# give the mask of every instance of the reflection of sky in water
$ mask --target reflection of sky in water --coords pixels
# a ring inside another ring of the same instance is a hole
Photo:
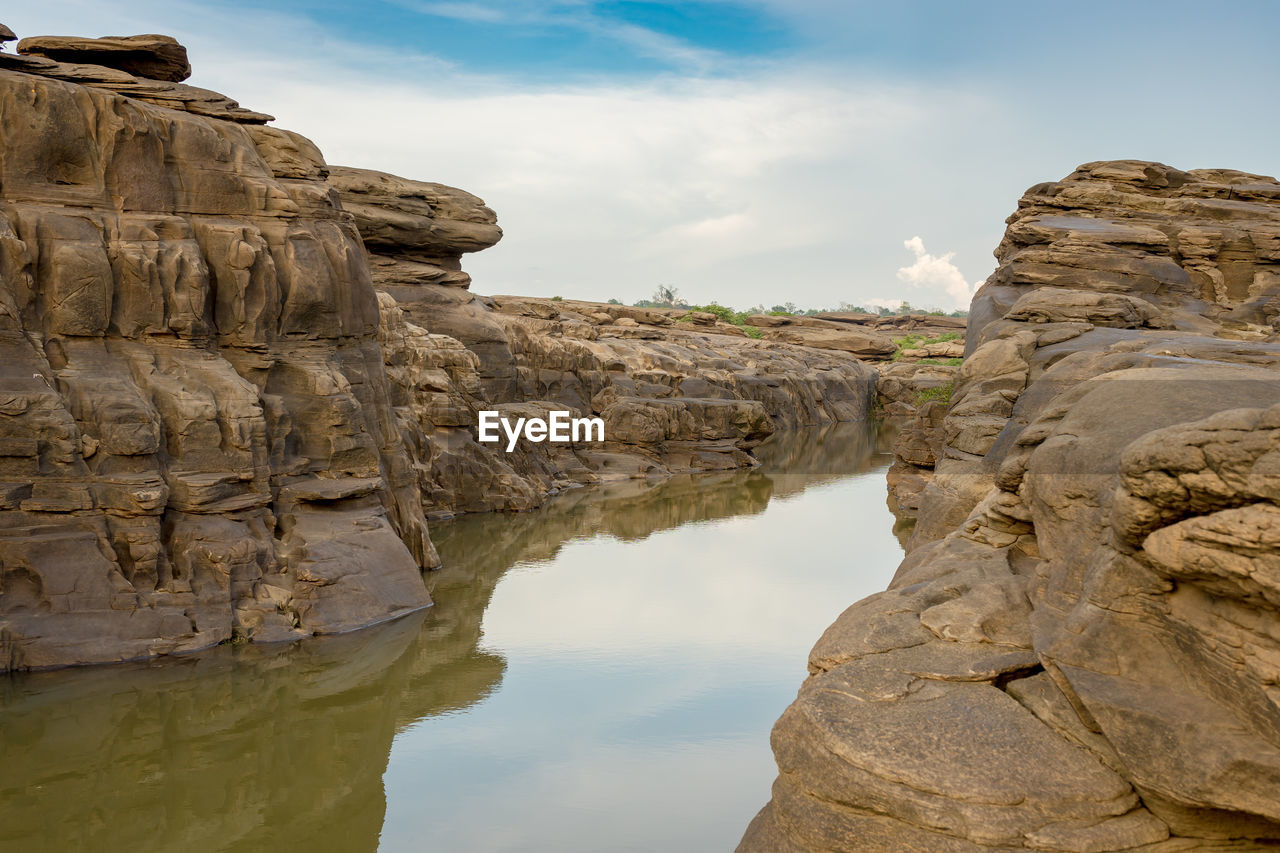
[[[231,646],[154,662],[7,676],[0,685],[0,852],[235,853],[419,851],[672,851],[730,850],[767,795],[774,772],[767,732],[804,677],[807,651],[822,631],[848,603],[884,586],[898,559],[875,435],[855,425],[792,434],[761,448],[762,469],[575,490],[528,514],[469,517],[431,528],[446,567],[427,576],[437,604],[423,613],[367,630],[285,646]]]
[[[382,836],[383,850],[527,851],[731,850],[755,811],[767,801],[774,770],[767,732],[805,677],[806,655],[823,629],[850,603],[885,586],[901,555],[885,503],[883,472],[877,469],[777,499],[777,494],[815,481],[811,476],[771,474],[775,496],[762,513],[683,525],[628,543],[603,534],[569,541],[552,558],[519,563],[503,575],[484,614],[481,646],[507,659],[506,673],[494,693],[464,713],[422,719],[396,736],[386,774],[387,814]],[[444,550],[447,562],[466,559]]]

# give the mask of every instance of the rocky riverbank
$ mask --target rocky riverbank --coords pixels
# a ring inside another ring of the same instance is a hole
[[[1153,162],[1088,163],[1061,181],[1036,185],[1023,196],[996,253],[1000,266],[973,300],[966,358],[949,401],[925,404],[898,441],[891,497],[919,514],[906,556],[889,589],[852,605],[823,635],[809,657],[810,676],[773,731],[779,773],[770,802],[747,829],[740,851],[1271,850],[1280,839],[1280,449],[1280,184],[1272,178],[1224,170],[1181,171]]]
[[[874,317],[758,318],[759,340],[708,315],[559,300],[474,295],[460,259],[501,239],[494,212],[464,190],[328,164],[313,143],[219,93],[191,86],[185,48],[162,35],[101,40],[49,37],[20,41],[17,54],[0,52],[0,454],[0,670],[113,661],[195,649],[231,639],[272,642],[354,629],[429,605],[420,570],[438,565],[427,520],[465,511],[528,509],[561,489],[599,482],[750,466],[752,448],[776,429],[866,418],[873,405],[878,373],[858,357],[894,354],[893,330]],[[555,408],[603,418],[604,443],[525,446],[510,455],[476,440],[476,413],[483,408],[528,417]]]

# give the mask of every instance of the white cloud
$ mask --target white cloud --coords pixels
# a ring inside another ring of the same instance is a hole
[[[649,297],[659,282],[676,287],[694,303],[717,301],[741,307],[790,301],[809,308],[864,302],[891,280],[897,260],[886,250],[906,222],[959,242],[944,220],[964,225],[923,194],[942,185],[951,167],[927,153],[938,127],[993,117],[994,105],[961,92],[833,73],[829,66],[761,65],[718,77],[676,76],[534,85],[513,76],[470,73],[431,53],[362,45],[304,19],[265,10],[249,18],[219,7],[178,0],[60,0],[60,11],[31,5],[7,22],[22,34],[66,31],[55,19],[76,19],[78,32],[171,32],[189,46],[195,71],[193,84],[225,92],[249,108],[275,114],[279,125],[314,139],[331,163],[367,167],[461,187],[483,197],[497,211],[507,237],[498,246],[464,260],[479,293],[525,293],[596,299]],[[564,13],[570,4],[527,3],[500,7],[513,17]],[[982,245],[996,244],[1004,204],[987,217]],[[454,3],[439,10],[459,15],[486,15],[489,4]],[[960,158],[971,137],[962,133],[954,143]]]
[[[970,284],[952,260],[956,253],[950,252],[938,257],[928,253],[921,237],[915,236],[902,242],[903,246],[915,254],[915,262],[909,266],[898,268],[897,273],[898,279],[925,290],[935,297],[939,290],[944,292],[956,308],[966,308],[981,282]]]
[[[504,12],[491,6],[478,3],[460,2],[429,2],[418,4],[406,4],[406,7],[422,13],[456,20],[474,23],[495,23],[504,21],[506,17]]]
[[[314,138],[332,163],[361,166],[459,186],[483,197],[497,211],[507,237],[498,247],[465,260],[480,292],[511,292],[599,299],[648,297],[658,282],[670,282],[696,302],[719,301],[740,306],[777,303],[781,296],[807,306],[858,300],[844,288],[867,264],[855,240],[889,224],[871,222],[883,208],[867,189],[872,166],[856,159],[888,136],[912,134],[928,122],[928,106],[920,93],[877,87],[850,89],[807,78],[772,76],[730,80],[681,79],[559,88],[522,88],[440,73],[429,86],[349,81],[317,86],[310,74],[258,75],[259,99],[275,106],[281,124]],[[227,80],[237,92],[248,80]]]

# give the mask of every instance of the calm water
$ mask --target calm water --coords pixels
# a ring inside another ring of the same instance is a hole
[[[428,576],[437,604],[423,614],[370,630],[283,648],[231,647],[156,663],[0,677],[0,851],[191,851],[707,851],[732,849],[755,811],[767,800],[774,771],[767,732],[804,678],[807,649],[846,605],[886,584],[901,556],[885,501],[883,440],[860,426],[842,426],[787,435],[761,448],[762,469],[571,492],[532,514],[469,517],[431,529],[446,566]]]

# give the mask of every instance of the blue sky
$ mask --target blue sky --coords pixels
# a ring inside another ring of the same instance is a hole
[[[1280,172],[1280,119],[1275,108],[1280,58],[1272,43],[1280,27],[1280,3],[1088,2],[850,2],[795,0],[429,2],[425,0],[216,3],[164,0],[53,0],[5,12],[1,19],[20,35],[166,32],[189,45],[196,84],[222,91],[315,140],[330,160],[461,186],[482,196],[495,208],[508,235],[500,245],[467,260],[477,291],[637,300],[666,283],[699,303],[825,305],[899,299],[951,309],[991,271],[1004,220],[1028,185],[1064,176],[1082,161],[1115,158],[1156,159],[1181,168],[1225,167],[1269,174]]]

